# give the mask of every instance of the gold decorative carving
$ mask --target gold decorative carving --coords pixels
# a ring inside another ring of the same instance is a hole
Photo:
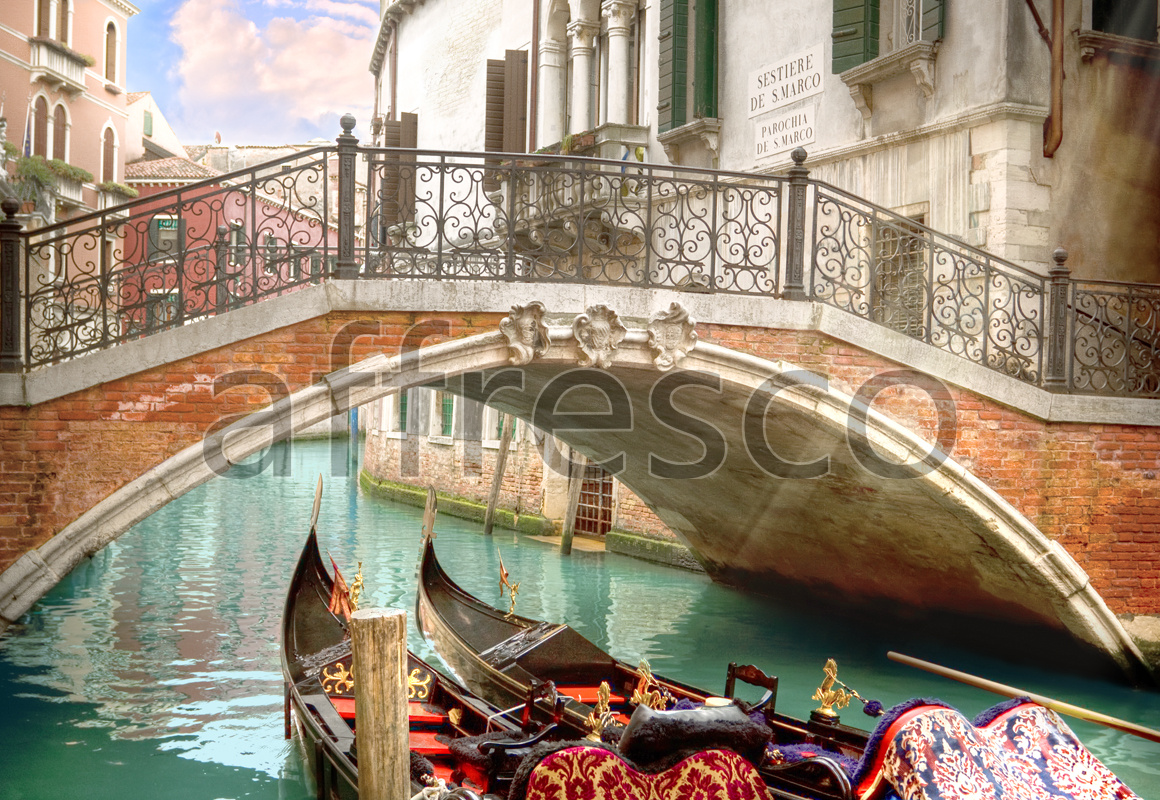
[[[821,706],[813,712],[826,718],[835,719],[838,715],[834,708],[845,708],[853,697],[864,703],[868,702],[859,693],[837,678],[837,665],[833,658],[827,660],[823,669],[825,676],[822,683],[810,698],[821,702]]]
[[[651,672],[651,668],[647,660],[642,659],[638,669],[639,677],[631,698],[631,702],[638,705],[643,704],[655,710],[665,710],[673,701],[672,695],[657,682]]]
[[[667,311],[657,312],[650,319],[648,326],[648,344],[653,353],[654,364],[662,371],[666,371],[679,364],[693,347],[697,340],[694,324],[687,311],[677,302],[673,302]]]
[[[453,726],[457,726],[460,724],[463,712],[461,708],[453,708],[448,711],[448,717]]]
[[[433,677],[431,673],[423,671],[419,668],[414,668],[410,673],[407,680],[408,700],[424,700],[429,698],[431,687]]]
[[[502,600],[506,588],[510,596],[510,608],[507,617],[514,616],[516,603],[515,598],[518,593],[520,584],[519,582],[511,583],[508,572],[503,564],[502,553],[499,557],[500,563],[500,579],[499,583],[500,595],[500,599]]]
[[[358,609],[359,600],[364,585],[362,571],[362,562],[359,560],[358,565],[357,572],[349,591],[349,600],[352,613]]]
[[[548,329],[543,320],[545,309],[542,303],[535,301],[525,306],[512,305],[511,313],[499,323],[500,331],[509,339],[510,363],[517,365],[523,365],[531,362],[533,358],[540,356],[547,352],[549,346]]]
[[[321,671],[322,685],[325,692],[329,694],[345,694],[351,692],[355,685],[353,670],[348,670],[346,664],[338,661],[332,674],[325,666]]]
[[[600,741],[603,730],[613,718],[610,706],[611,690],[609,685],[606,681],[602,681],[598,689],[596,705],[586,720],[586,724],[590,731],[587,738],[596,741]]]
[[[588,307],[585,313],[577,316],[573,322],[573,333],[582,355],[578,363],[582,366],[595,366],[602,369],[608,369],[611,365],[615,351],[626,336],[628,330],[620,321],[616,312],[602,304]]]

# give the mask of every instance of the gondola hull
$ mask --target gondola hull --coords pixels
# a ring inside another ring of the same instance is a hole
[[[300,558],[288,591],[283,620],[282,666],[285,683],[286,736],[296,727],[300,745],[319,798],[330,800],[358,800],[358,768],[355,741],[355,679],[345,621],[329,610],[334,584],[323,563],[315,534],[311,532]],[[527,740],[518,720],[502,715],[500,710],[468,692],[414,655],[408,652],[410,750],[426,758],[434,777],[466,786],[477,793],[492,789],[499,776],[465,762],[449,749],[455,739],[492,732],[513,740]],[[425,788],[412,771],[411,795]]]
[[[417,597],[417,616],[421,630],[460,680],[476,693],[499,706],[517,705],[535,688],[551,680],[560,695],[568,697],[561,723],[572,737],[581,738],[591,732],[590,722],[596,689],[602,681],[608,683],[614,698],[619,699],[617,721],[626,722],[633,705],[631,699],[642,677],[639,670],[610,656],[566,625],[555,625],[505,613],[475,598],[455,584],[438,563],[432,542],[427,540],[422,554]],[[774,770],[766,775],[775,798],[841,798],[850,796],[849,780],[824,757],[815,762]],[[846,726],[799,720],[769,712],[766,720],[782,742],[815,743],[825,752],[855,759],[864,751],[868,734]],[[653,676],[648,688],[668,693],[673,701],[683,699],[702,704],[710,694],[677,681]],[[538,700],[535,711],[544,718],[553,711],[550,699]],[[816,783],[816,792],[801,789]]]

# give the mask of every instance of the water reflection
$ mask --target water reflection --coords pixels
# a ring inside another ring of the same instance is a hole
[[[297,751],[282,738],[282,684],[277,658],[282,598],[305,534],[317,474],[332,472],[329,446],[301,443],[275,451],[283,466],[247,480],[215,479],[163,509],[75,570],[3,638],[0,650],[0,735],[9,746],[0,749],[0,797],[29,800],[75,796],[82,774],[85,798],[306,798]],[[780,708],[805,716],[826,657],[837,658],[844,681],[888,705],[914,695],[938,696],[972,715],[998,698],[887,662],[885,651],[896,649],[1156,727],[1160,722],[1160,694],[1008,664],[927,641],[923,631],[841,619],[740,593],[699,576],[604,553],[576,550],[566,560],[550,545],[503,530],[485,539],[477,526],[443,515],[436,544],[446,569],[466,589],[498,605],[499,555],[520,588],[517,611],[528,616],[566,622],[629,662],[647,657],[656,671],[720,692],[728,660],[754,663],[781,676]],[[421,510],[361,499],[353,479],[328,477],[319,525],[321,546],[349,573],[362,560],[367,604],[413,609]],[[1084,723],[1073,724],[1078,734],[1142,796],[1160,798],[1160,746]],[[435,657],[412,625],[410,643],[423,657]],[[869,727],[872,720],[848,710],[845,721]]]

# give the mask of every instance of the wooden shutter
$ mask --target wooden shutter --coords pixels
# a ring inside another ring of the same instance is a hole
[[[717,29],[718,7],[717,0],[694,0],[693,49],[693,114],[695,118],[717,118]]]
[[[484,150],[488,152],[502,152],[517,153],[526,151],[528,139],[527,108],[528,56],[526,51],[508,50],[503,60],[489,59],[486,63],[486,82],[484,136]],[[499,166],[498,160],[490,159],[485,162],[488,168],[484,178],[484,188],[488,191],[498,190],[499,182],[494,170]]]
[[[484,150],[490,152],[503,152],[504,136],[504,82],[506,67],[506,60],[488,59],[486,65],[485,121],[484,128]]]
[[[66,113],[63,105],[57,105],[54,111],[53,122],[53,159],[66,160],[66,144],[68,131]]]
[[[878,0],[833,0],[833,32],[832,69],[835,74],[843,72],[877,57],[879,36],[879,13]]]
[[[507,50],[505,55],[503,126],[503,150],[507,152],[526,152],[528,139],[527,103],[528,99],[528,55],[527,51]]]
[[[410,222],[414,220],[415,167],[413,160],[392,154],[382,156],[381,184],[379,190],[380,220],[380,244],[386,244],[389,229],[404,222]],[[402,113],[399,120],[388,120],[383,124],[384,147],[413,149],[417,147],[417,115],[412,113]]]
[[[927,41],[935,41],[943,38],[945,29],[945,10],[946,0],[922,0],[922,40]]]
[[[48,158],[48,104],[43,96],[37,98],[34,105],[33,144],[33,154]]]
[[[688,0],[661,0],[659,22],[660,27],[658,60],[659,66],[658,131],[663,132],[679,127],[686,123],[687,83]]]
[[[116,177],[115,164],[116,149],[115,146],[115,138],[112,129],[106,129],[103,135],[102,164],[102,181],[107,182],[114,181]]]

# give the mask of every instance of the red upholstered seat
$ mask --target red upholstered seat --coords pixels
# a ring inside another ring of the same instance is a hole
[[[951,707],[923,705],[904,712],[889,726],[856,793],[861,800],[882,797],[889,789],[905,800],[1140,800],[1137,796],[1087,750],[1055,712],[1029,702],[1014,706],[978,728]]]
[[[639,772],[630,767],[613,752],[593,747],[571,747],[549,755],[535,767],[528,781],[527,800],[574,800],[579,797],[594,800],[735,800],[770,800],[771,795],[755,768],[740,756],[730,751],[714,750],[698,752],[665,771],[654,775]]]

